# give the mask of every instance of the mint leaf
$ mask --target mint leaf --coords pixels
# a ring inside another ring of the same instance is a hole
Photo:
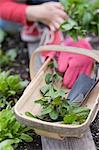
[[[52,120],[57,120],[59,115],[60,114],[56,111],[54,110],[50,112],[49,115]]]
[[[73,122],[75,122],[77,118],[78,117],[74,114],[67,114],[69,115],[65,115],[64,119],[63,117],[63,122],[66,124],[73,124]]]
[[[32,114],[33,113],[27,112],[25,112],[25,115],[29,117],[35,118],[37,117]]]
[[[40,90],[43,95],[44,95],[49,91],[49,87],[50,86],[47,85],[43,86]]]
[[[52,104],[55,105],[59,105],[61,102],[61,97],[60,96],[56,97],[54,100],[53,98]]]
[[[47,106],[49,107],[44,108],[41,113],[42,116],[48,114],[52,111],[52,106]]]
[[[45,81],[47,85],[48,84],[52,82],[52,75],[49,73],[47,73],[45,77]]]

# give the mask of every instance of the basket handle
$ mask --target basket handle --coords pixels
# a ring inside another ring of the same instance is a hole
[[[94,59],[95,61],[99,63],[99,52],[98,51],[93,49],[94,50],[83,49],[85,48],[72,47],[68,46],[56,45],[44,45],[46,46],[41,46],[34,51],[31,56],[30,63],[30,75],[31,79],[33,79],[35,75],[34,68],[35,57],[38,53],[42,52],[51,51],[56,51],[59,52],[57,51],[70,52],[80,54],[82,54],[90,57]],[[51,60],[49,57],[46,63],[46,64]],[[41,68],[39,71],[41,71],[42,67]]]
[[[97,113],[99,106],[99,93],[96,99],[96,101],[93,107],[93,108],[90,113],[88,119],[90,121],[88,121],[90,125],[90,122],[93,122],[97,114]]]

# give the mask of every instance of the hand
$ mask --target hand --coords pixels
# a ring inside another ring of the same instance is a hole
[[[84,73],[89,76],[91,73],[93,65],[93,59],[84,55],[70,53],[64,52],[60,52],[60,54],[58,60],[58,68],[59,72],[60,72],[64,73],[64,77],[63,82],[66,87],[71,88],[79,75],[82,73]],[[87,40],[83,39],[79,39],[78,42],[74,42],[72,38],[67,38],[69,39],[65,40],[64,45],[69,46],[84,48],[92,50],[90,49],[92,49],[90,44],[89,44]]]
[[[29,5],[26,9],[26,17],[28,21],[40,21],[49,27],[52,31],[56,31],[64,21],[65,19],[66,21],[67,16],[62,5],[58,2],[48,2],[40,5],[30,6]]]

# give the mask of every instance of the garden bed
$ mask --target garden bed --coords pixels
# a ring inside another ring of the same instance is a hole
[[[7,36],[7,37],[4,41],[2,45],[3,50],[8,50],[12,48],[17,48],[18,50],[18,54],[16,58],[16,62],[15,60],[12,64],[1,67],[4,71],[10,70],[12,74],[19,74],[22,79],[24,80],[28,79],[26,80],[30,81],[29,70],[29,60],[28,53],[27,49],[26,44],[21,41],[19,35],[17,34],[18,35],[13,35]],[[33,141],[28,143],[26,142],[24,142],[20,143],[16,150],[41,150],[42,148],[41,144],[41,140],[40,136],[36,135],[33,131],[30,131],[29,134],[30,135],[33,137]],[[98,113],[96,118],[94,122],[90,125],[91,129],[92,135],[96,145],[97,149],[98,150],[99,150],[99,113]],[[98,48],[99,47],[97,40],[96,41],[92,41],[93,46],[96,48]],[[20,99],[18,98],[22,95],[22,91],[18,96],[17,94],[17,99]]]
[[[1,65],[1,69],[4,71],[10,70],[12,75],[17,74],[21,75],[20,76],[23,80],[27,80],[30,81],[29,70],[29,61],[28,52],[26,46],[26,44],[22,42],[21,41],[19,36],[18,34],[16,35],[10,35],[6,37],[2,45],[2,48],[4,51],[9,50],[15,48],[19,49],[18,50],[18,53],[16,59],[16,61],[15,61],[9,65],[4,66],[2,67]],[[33,131],[33,129],[31,132],[30,130],[28,134],[32,136],[33,137],[33,141],[31,142],[24,142],[20,143],[18,147],[17,146],[16,150],[41,150],[41,140],[40,136],[36,135]],[[15,95],[16,99],[20,99],[18,98],[22,95],[22,91],[21,93],[16,96]]]

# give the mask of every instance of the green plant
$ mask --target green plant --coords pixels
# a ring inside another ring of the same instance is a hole
[[[80,104],[74,103],[71,104],[66,98],[66,89],[60,88],[58,88],[56,84],[58,80],[61,81],[61,77],[57,72],[56,68],[57,68],[56,62],[49,64],[50,68],[51,66],[52,71],[51,73],[47,73],[45,77],[46,86],[45,84],[40,90],[41,94],[42,94],[42,98],[38,100],[35,101],[35,103],[40,104],[42,108],[41,114],[36,116],[32,115],[30,112],[26,112],[26,115],[34,118],[34,117],[47,121],[60,121],[61,123],[68,124],[82,124],[86,119],[87,118],[90,111],[89,109],[85,107],[81,107]]]
[[[0,63],[1,67],[4,66],[8,65],[9,63],[9,65],[14,61],[15,61],[16,56],[17,58],[17,50],[18,49],[15,48],[11,49],[5,52],[2,51],[4,50],[0,50]]]
[[[22,92],[23,89],[27,86],[28,82],[27,80],[23,81],[20,79],[19,75],[11,75],[9,71],[5,72],[5,71],[1,72],[0,73],[0,106],[5,106],[5,104],[8,104],[7,99],[8,98],[12,96],[14,96],[19,93]]]
[[[66,32],[67,35],[72,36],[76,41],[78,38],[78,36],[86,36],[86,34],[91,33],[99,36],[99,1],[97,0],[93,2],[92,2],[89,0],[60,0],[60,1],[63,5],[69,17],[61,26],[62,31]]]
[[[27,142],[31,142],[33,140],[31,136],[27,134],[27,130],[28,131],[31,129],[26,127],[25,126],[20,124],[16,119],[12,110],[6,109],[1,111],[0,112],[0,150],[13,150],[19,145],[17,144],[23,141]]]
[[[0,27],[0,46],[1,48],[1,44],[4,40],[6,36],[6,32],[4,32]]]

